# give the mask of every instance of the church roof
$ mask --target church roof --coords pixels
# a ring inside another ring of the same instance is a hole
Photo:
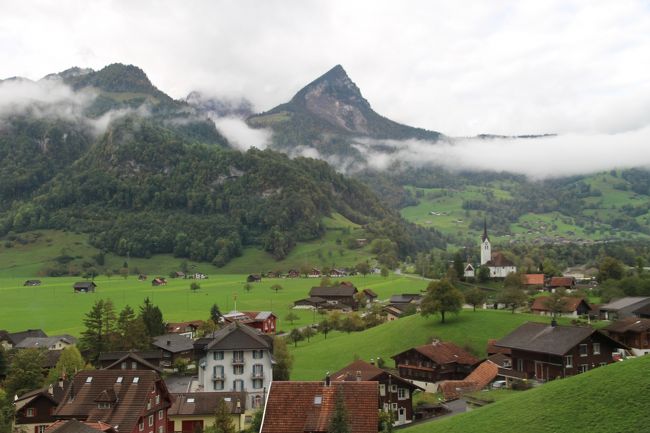
[[[501,252],[493,252],[491,258],[492,259],[485,264],[489,267],[505,267],[514,266],[514,263],[506,258]]]

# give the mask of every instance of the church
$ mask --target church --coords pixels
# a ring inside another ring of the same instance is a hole
[[[490,269],[490,278],[505,278],[509,273],[513,273],[517,271],[517,269],[513,262],[509,260],[500,252],[492,252],[491,246],[487,232],[487,225],[484,220],[484,231],[481,237],[481,266],[486,266]]]

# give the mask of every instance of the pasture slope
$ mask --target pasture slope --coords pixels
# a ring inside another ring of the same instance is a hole
[[[532,390],[514,393],[490,405],[448,418],[418,425],[401,430],[404,433],[491,433],[516,432],[537,433],[578,432],[601,433],[636,433],[649,432],[648,411],[650,404],[650,355],[598,368],[570,378],[553,381]]]

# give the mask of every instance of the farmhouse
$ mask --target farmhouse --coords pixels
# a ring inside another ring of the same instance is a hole
[[[237,431],[241,431],[248,427],[247,418],[245,414],[246,410],[246,399],[244,393],[226,392],[195,392],[193,393],[172,394],[173,399],[173,403],[168,412],[169,422],[169,432],[194,433],[200,431],[205,431],[206,428],[214,426],[216,412],[219,404],[223,401],[225,402],[231,415],[231,420]]]
[[[328,377],[325,382],[299,382],[295,381],[279,382],[273,382],[266,403],[264,416],[260,433],[324,433],[328,431],[329,422],[333,415],[337,394],[341,393],[348,414],[350,433],[378,433],[378,383],[362,381],[345,382],[330,382]]]
[[[637,356],[650,354],[650,319],[630,317],[629,318],[621,319],[603,328],[606,333],[615,340],[631,348],[632,353]]]
[[[589,314],[591,308],[584,298],[576,297],[562,297],[563,306],[561,315],[573,317],[577,317]],[[535,314],[544,315],[552,315],[552,312],[548,305],[550,297],[546,296],[540,296],[535,299],[531,307],[531,311]]]
[[[82,293],[95,292],[95,290],[97,286],[94,282],[78,282],[73,285],[74,292],[77,293]]]
[[[82,371],[77,374],[68,388],[54,414],[56,418],[65,420],[72,419],[88,422],[103,422],[119,428],[120,433],[139,433],[144,431],[151,432],[164,432],[168,424],[167,412],[172,403],[171,398],[163,381],[155,371],[147,370],[96,370],[94,371]]]
[[[152,280],[152,286],[159,286],[166,285],[167,283],[166,279],[161,277],[157,277],[153,279]]]
[[[435,340],[431,343],[413,348],[393,356],[399,375],[428,390],[436,387],[431,385],[443,380],[459,380],[465,378],[479,361],[474,356],[452,343]]]
[[[395,424],[399,425],[412,422],[414,418],[412,399],[414,390],[423,390],[422,388],[400,377],[375,366],[374,362],[368,363],[362,360],[357,360],[340,370],[334,373],[330,376],[332,381],[369,381],[378,382],[379,386],[378,388],[379,394],[378,408],[386,412],[392,411],[395,419]]]
[[[276,329],[277,316],[273,313],[269,311],[248,311],[244,312],[232,311],[223,315],[225,322],[230,323],[237,322],[245,324],[266,334],[271,334],[275,333]]]
[[[68,382],[60,381],[56,384],[26,393],[20,396],[14,401],[15,411],[15,433],[41,433],[48,425],[52,424],[55,420],[53,413],[56,408],[59,404],[64,394]]]
[[[612,354],[619,347],[627,349],[627,346],[614,340],[603,333],[590,327],[566,326],[559,326],[553,321],[551,325],[533,322],[527,322],[496,343],[497,346],[511,349],[513,372],[526,379],[534,379],[545,381],[575,375],[603,365],[614,362]]]
[[[203,391],[223,391],[244,392],[246,396],[246,406],[256,410],[261,407],[273,377],[272,366],[272,339],[257,330],[234,322],[208,336],[197,340],[193,345],[198,359],[198,381]]]
[[[544,286],[545,282],[545,274],[526,274],[522,276],[522,283],[528,288],[540,288]]]
[[[396,320],[407,315],[415,313],[417,308],[415,304],[390,304],[385,306],[382,310],[386,313],[386,320],[391,321]]]
[[[362,291],[366,299],[368,305],[369,304],[370,304],[378,300],[378,294],[371,289],[367,288]]]
[[[45,349],[49,351],[59,351],[76,344],[76,338],[69,335],[58,335],[60,336],[42,337],[27,337],[15,346],[18,349],[27,349],[31,348],[40,349]]]
[[[161,362],[161,366],[169,368],[173,366],[174,362],[179,359],[184,359],[188,361],[192,361],[193,351],[193,342],[191,339],[179,334],[169,333],[154,338],[152,345],[162,350],[163,361]]]
[[[340,309],[350,308],[354,310],[358,309],[358,303],[354,297],[354,295],[358,292],[357,288],[350,283],[343,283],[339,285],[328,287],[312,287],[309,293],[309,297],[318,297],[323,299],[326,301],[324,306],[327,308],[342,308]]]
[[[323,275],[322,274],[320,270],[316,268],[313,268],[308,272],[307,277],[312,278],[319,278]]]
[[[635,312],[646,306],[650,305],[650,297],[625,297],[613,301],[607,304],[600,306],[600,318],[607,320],[615,320],[635,316]]]
[[[300,276],[300,272],[298,270],[294,269],[290,269],[287,274],[288,277],[291,278],[296,278]]]
[[[551,290],[562,288],[569,290],[573,290],[576,286],[576,282],[575,278],[566,276],[564,277],[553,277],[550,279],[549,286]]]

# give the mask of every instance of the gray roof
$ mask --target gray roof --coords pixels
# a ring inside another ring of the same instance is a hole
[[[600,311],[609,310],[613,310],[615,311],[625,309],[631,307],[637,307],[639,308],[648,304],[650,304],[650,297],[624,297],[611,302],[600,307]]]
[[[118,359],[114,362],[106,367],[104,369],[110,369],[114,367],[119,365],[129,359],[138,363],[152,370],[162,373],[162,369],[158,367],[144,359],[134,352],[127,352],[125,355]]]
[[[18,332],[8,334],[10,340],[12,341],[13,345],[17,345],[26,338],[31,337],[48,337],[43,330],[39,329],[27,329],[29,330]]]
[[[19,343],[14,347],[23,349],[32,348],[48,348],[56,343],[61,340],[68,344],[75,344],[77,339],[69,335],[58,335],[60,336],[42,337],[29,337],[25,338]]]
[[[265,320],[274,314],[270,311],[261,311],[256,315],[255,319],[258,320]]]
[[[551,326],[543,323],[527,322],[494,344],[497,346],[540,353],[546,353],[554,355],[563,355],[568,352],[578,344],[593,334],[598,333],[608,339],[605,335],[590,327],[566,326]],[[620,342],[616,344],[620,347]]]
[[[235,350],[258,349],[271,349],[271,343],[266,339],[256,330],[248,326],[235,322],[212,334],[212,340],[205,346],[205,350]]]
[[[99,361],[113,361],[118,360],[124,357],[129,354],[135,354],[140,358],[146,360],[158,360],[162,358],[162,352],[159,350],[154,350],[150,351],[123,351],[101,352],[98,358]]]
[[[327,301],[323,298],[315,296],[309,296],[311,297],[301,299],[294,302],[294,304],[301,303],[308,303],[317,304],[326,302]]]
[[[356,287],[347,285],[338,285],[340,286],[326,287],[312,287],[309,293],[310,297],[321,297],[325,298],[334,296],[338,297],[345,296],[353,296],[357,291]]]
[[[235,414],[243,413],[246,408],[246,394],[242,392],[195,392],[193,393],[186,393],[172,394],[173,398],[173,403],[171,407],[168,411],[169,415],[201,416],[210,415],[214,416],[219,402],[224,399],[229,409],[230,413]]]
[[[416,302],[422,299],[422,295],[418,294],[399,294],[397,295],[392,295],[389,301],[391,304],[395,304]]]
[[[193,350],[193,340],[182,335],[178,334],[171,333],[169,334],[165,334],[154,338],[153,345],[162,349],[169,352],[176,353],[184,352]]]

